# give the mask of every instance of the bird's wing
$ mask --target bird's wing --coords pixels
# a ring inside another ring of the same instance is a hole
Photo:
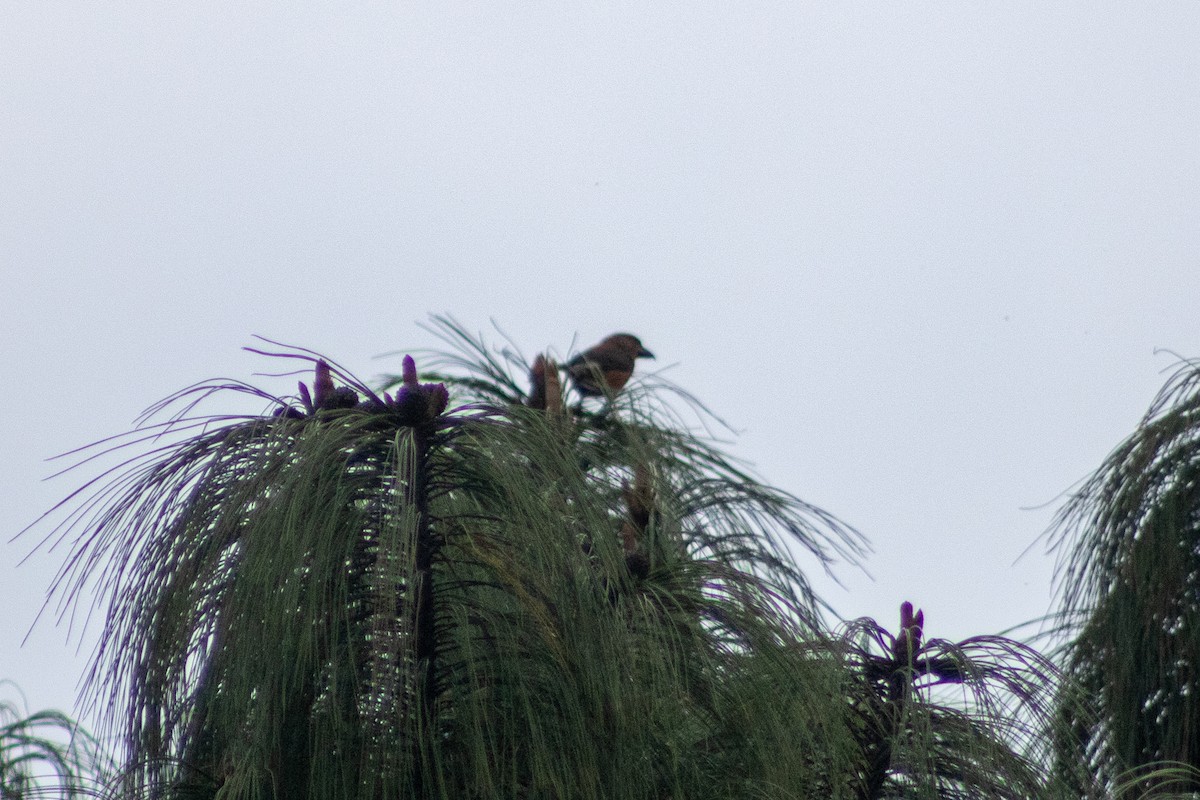
[[[621,350],[604,348],[599,350],[592,350],[579,354],[568,362],[569,367],[579,367],[585,364],[590,367],[594,366],[603,371],[613,370],[620,371],[632,371],[634,364],[634,359],[628,354]]]

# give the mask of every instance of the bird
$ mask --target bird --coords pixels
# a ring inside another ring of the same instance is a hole
[[[580,394],[587,396],[614,395],[624,387],[633,374],[636,358],[654,358],[653,354],[643,346],[638,337],[627,333],[616,333],[607,337],[597,344],[574,356],[564,367]]]

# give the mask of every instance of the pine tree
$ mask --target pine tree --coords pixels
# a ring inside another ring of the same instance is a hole
[[[1094,712],[1081,714],[1076,704],[1063,707],[1065,725],[1059,744],[1059,764],[1083,764],[1107,786],[1130,780],[1136,785],[1156,783],[1137,774],[1168,778],[1176,791],[1200,792],[1200,458],[1200,364],[1184,361],[1161,391],[1137,428],[1073,494],[1056,518],[1049,543],[1059,552],[1060,626],[1062,659],[1072,684],[1096,700]]]
[[[801,552],[821,566],[861,559],[866,545],[856,531],[820,509],[759,481],[704,436],[681,425],[680,408],[704,408],[662,381],[642,380],[601,398],[572,398],[546,354],[529,363],[507,351],[496,353],[448,317],[433,324],[451,346],[422,378],[410,356],[402,372],[378,392],[313,352],[282,348],[271,355],[302,360],[314,372],[295,397],[272,397],[243,384],[202,384],[152,409],[172,415],[133,434],[136,452],[69,515],[55,534],[74,543],[54,591],[77,601],[96,579],[108,614],[89,684],[123,743],[123,796],[198,798],[734,798],[1055,797],[1061,784],[1047,769],[1055,669],[1032,649],[994,636],[953,643],[925,636],[922,616],[906,603],[896,635],[867,619],[833,630],[794,555]],[[196,404],[230,392],[249,393],[269,404],[265,413],[243,417],[199,415]]]

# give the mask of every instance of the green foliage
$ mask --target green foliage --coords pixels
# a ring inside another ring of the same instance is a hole
[[[112,773],[112,766],[104,752],[92,736],[79,728],[76,722],[60,712],[45,711],[29,714],[14,702],[0,702],[0,800],[31,800],[35,798],[60,798],[64,800],[96,796]]]
[[[1200,415],[1200,365],[1186,361],[1162,390],[1133,435],[1120,444],[1059,512],[1050,542],[1061,554],[1059,573],[1064,667],[1077,686],[1096,699],[1097,711],[1086,716],[1063,710],[1068,732],[1059,743],[1061,763],[1086,762],[1109,785],[1130,768],[1149,768],[1166,761],[1200,768],[1200,716],[1197,712],[1200,658]],[[1200,782],[1179,774],[1175,783],[1200,791]]]
[[[669,397],[705,418],[705,409],[663,382],[634,382],[617,396],[547,410],[528,407],[521,377],[530,367],[518,356],[494,353],[449,318],[434,324],[453,349],[421,383],[412,360],[382,395],[303,350],[273,354],[316,364],[315,380],[295,398],[272,398],[244,385],[200,385],[155,409],[182,408],[163,423],[143,427],[132,443],[154,446],[115,469],[57,530],[75,543],[55,589],[71,601],[96,580],[108,612],[89,686],[124,743],[124,796],[231,798],[716,798],[1052,797],[1056,787],[1046,779],[1047,694],[1056,688],[1055,671],[1033,651],[1002,639],[899,644],[871,620],[831,632],[794,552],[823,567],[862,556],[862,538],[831,515],[758,481],[704,436],[688,430]],[[196,402],[230,390],[266,398],[269,413],[248,417],[193,416]]]
[[[999,636],[980,636],[956,643],[936,638],[912,648],[899,633],[894,637],[872,620],[864,619],[848,625],[843,641],[851,682],[846,694],[851,698],[856,735],[865,764],[860,773],[864,787],[858,796],[877,798],[1066,798],[1066,783],[1049,775],[1051,736],[1061,691],[1057,670],[1050,661],[1026,645]],[[1071,774],[1077,785],[1090,786],[1085,775]]]

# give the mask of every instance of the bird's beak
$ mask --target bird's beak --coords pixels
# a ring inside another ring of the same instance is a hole
[[[643,357],[653,359],[655,358],[654,354],[648,350],[643,347],[636,356],[639,357]]]

